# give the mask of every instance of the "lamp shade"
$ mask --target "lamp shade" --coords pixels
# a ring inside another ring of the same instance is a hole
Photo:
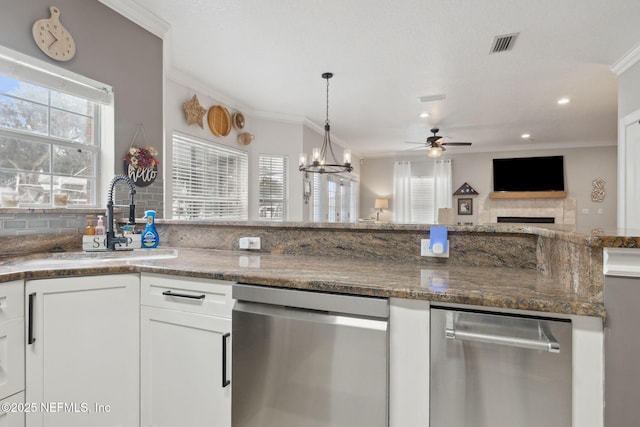
[[[427,153],[428,157],[440,157],[442,154],[443,149],[441,147],[437,146],[432,146],[428,151]]]
[[[377,209],[388,209],[388,199],[375,199],[375,203],[374,208]]]

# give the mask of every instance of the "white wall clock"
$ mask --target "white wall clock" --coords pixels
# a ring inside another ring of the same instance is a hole
[[[50,11],[51,15],[50,18],[37,20],[33,25],[32,32],[34,40],[40,49],[47,55],[53,59],[59,61],[67,61],[73,58],[76,52],[76,46],[73,38],[67,29],[60,23],[60,11],[56,6],[51,6]]]

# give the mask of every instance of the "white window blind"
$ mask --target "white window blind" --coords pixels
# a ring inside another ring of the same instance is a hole
[[[0,45],[0,74],[32,83],[45,86],[60,92],[81,97],[94,102],[108,105],[112,103],[113,93],[110,86],[52,65],[47,62],[36,59]]]
[[[183,219],[248,220],[248,156],[245,152],[182,134],[174,133],[172,139],[173,143],[172,168],[172,208],[173,218]]]
[[[414,176],[411,179],[411,187],[410,191],[411,203],[411,223],[417,223],[434,224],[434,211],[433,207],[434,201],[434,177]]]
[[[288,165],[288,160],[286,156],[278,155],[259,155],[259,220],[281,221],[285,221],[287,217],[288,203],[288,179],[287,175]]]

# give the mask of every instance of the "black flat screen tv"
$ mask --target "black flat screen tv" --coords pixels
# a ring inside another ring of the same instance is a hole
[[[495,192],[528,192],[565,191],[564,180],[564,165],[563,156],[550,156],[546,157],[511,158],[493,159],[493,187]]]

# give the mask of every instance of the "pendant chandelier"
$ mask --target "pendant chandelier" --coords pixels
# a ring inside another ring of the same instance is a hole
[[[307,164],[307,153],[300,153],[299,170],[306,173],[321,173],[319,174],[332,173],[350,172],[354,169],[351,164],[351,150],[345,149],[343,153],[343,163],[339,164],[336,159],[332,146],[330,136],[329,105],[329,79],[333,77],[333,73],[322,73],[322,78],[326,79],[326,118],[324,128],[324,139],[321,147],[314,147],[312,153],[311,161]],[[329,153],[331,158],[326,158]]]

